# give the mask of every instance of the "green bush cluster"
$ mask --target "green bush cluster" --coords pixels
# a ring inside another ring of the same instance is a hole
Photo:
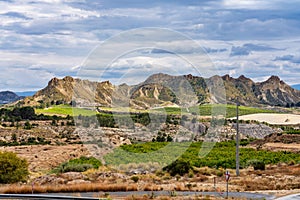
[[[265,168],[266,166],[264,162],[260,160],[251,160],[247,162],[248,167],[249,166],[251,166],[255,169],[253,170],[265,170]]]
[[[192,168],[192,166],[190,162],[185,160],[184,160],[179,159],[175,161],[169,165],[163,168],[163,170],[169,172],[171,176],[179,175],[183,176],[185,174],[189,173]]]
[[[26,139],[28,140],[23,139],[19,141],[17,141],[17,137],[16,134],[12,134],[12,140],[11,142],[1,141],[0,142],[0,146],[11,146],[28,145],[46,145],[51,143],[51,141],[47,141],[45,138],[41,137],[30,137]]]
[[[55,115],[50,116],[42,114],[37,115],[35,112],[34,108],[29,106],[24,106],[26,107],[16,107],[12,109],[6,108],[1,108],[0,111],[0,117],[1,121],[7,122],[11,122],[11,126],[15,126],[14,122],[18,122],[22,120],[53,120],[66,119],[70,120],[73,118],[69,116],[65,117],[63,117]]]
[[[147,126],[150,124],[154,127],[160,126],[162,123],[173,124],[179,124],[180,118],[173,115],[167,115],[167,117],[161,114],[157,113],[156,114],[147,112],[122,114],[114,113],[114,115],[111,111],[111,113],[101,113],[97,114],[97,119],[101,127],[117,127],[122,126],[130,128],[134,128],[134,123],[138,123]],[[155,117],[150,117],[150,115],[155,115]],[[89,117],[84,117],[87,118]]]
[[[177,157],[180,161],[188,163],[196,167],[204,167],[206,166],[212,168],[234,169],[236,165],[235,158],[235,141],[229,141],[227,142],[223,142],[217,143],[209,153],[204,157],[199,157],[199,152],[204,144],[201,142],[188,143],[166,142],[151,142],[129,145],[125,145],[115,149],[113,153],[107,154],[104,158],[108,164],[118,164],[139,163],[156,162],[164,166],[170,165],[174,168],[173,159]],[[288,163],[292,162],[296,163],[300,163],[300,154],[284,151],[273,152],[264,150],[257,150],[250,148],[240,148],[240,164],[241,168],[249,167],[250,161],[256,160],[258,161],[250,164],[257,169],[263,169],[263,165],[282,163]],[[242,142],[245,144],[248,142],[244,141]],[[147,152],[147,155],[143,154]]]
[[[99,160],[93,157],[89,157],[81,156],[81,157],[76,159],[72,159],[67,162],[63,163],[55,169],[53,171],[54,173],[58,173],[75,172],[83,172],[93,168],[95,169],[99,168],[102,164]]]
[[[5,183],[3,184],[10,183],[14,183],[26,180],[29,174],[27,161],[24,159],[19,158],[15,153],[9,152],[0,152],[0,183]]]

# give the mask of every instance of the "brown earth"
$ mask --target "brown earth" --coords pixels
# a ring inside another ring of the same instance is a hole
[[[273,151],[290,151],[300,153],[300,135],[298,134],[289,134],[275,133],[268,136],[267,136],[263,139],[254,141],[254,142],[249,145],[252,147],[258,149],[263,149]]]
[[[64,145],[60,146],[48,145],[38,145],[22,146],[0,147],[0,151],[8,151],[17,153],[20,157],[24,158],[28,161],[29,165],[29,170],[33,172],[46,172],[56,167],[60,164],[74,158],[77,158],[84,155],[88,155],[89,153],[86,148],[82,145],[76,144],[71,145]]]

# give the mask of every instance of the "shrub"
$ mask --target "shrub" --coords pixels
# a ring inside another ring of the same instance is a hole
[[[24,125],[24,129],[30,130],[32,127],[32,126],[28,120],[27,120]]]
[[[136,183],[138,182],[139,178],[138,176],[132,176],[131,179],[132,180]]]
[[[59,166],[57,170],[59,173],[74,172],[83,172],[88,170],[94,167],[90,164],[77,164],[63,163],[63,164]]]
[[[251,160],[253,161],[249,161],[248,164],[249,166],[253,166],[254,170],[265,170],[265,163],[263,161],[259,160]]]
[[[14,183],[27,180],[26,179],[29,174],[27,161],[24,159],[19,158],[15,153],[11,152],[0,152],[0,183]]]
[[[190,163],[190,162],[182,160],[177,160],[175,161],[169,165],[163,168],[163,170],[164,170],[170,173],[171,177],[172,176],[178,175],[177,174],[182,176],[187,173],[189,173],[189,172],[192,168],[191,164]]]
[[[53,170],[56,173],[75,172],[83,172],[93,168],[95,169],[99,168],[102,164],[101,161],[100,161],[93,157],[88,157],[82,156],[79,158],[70,160],[67,162],[61,164],[60,166]]]

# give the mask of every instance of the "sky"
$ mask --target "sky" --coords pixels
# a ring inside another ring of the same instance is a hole
[[[263,81],[272,75],[277,75],[288,84],[300,84],[300,0],[287,1],[277,0],[172,0],[154,0],[150,1],[132,0],[0,0],[0,90],[25,91],[38,90],[46,86],[51,78],[69,76],[80,77],[84,74],[84,78],[102,80],[108,79],[115,83],[127,82],[133,84],[143,80],[152,73],[163,72],[175,75],[192,73],[198,75],[190,65],[189,60],[199,60],[199,66],[205,66],[210,73],[204,73],[202,67],[199,74],[213,75],[212,73],[220,75],[228,74],[234,77],[244,75],[258,82]],[[156,29],[155,33],[149,34],[148,26]],[[196,56],[205,56],[205,63],[200,59]],[[206,65],[209,59],[212,65]],[[140,45],[133,45],[137,41]]]

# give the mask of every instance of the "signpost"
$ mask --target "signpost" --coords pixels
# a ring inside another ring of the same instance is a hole
[[[239,103],[237,100],[236,107],[236,175],[238,176],[240,175],[239,170]]]

